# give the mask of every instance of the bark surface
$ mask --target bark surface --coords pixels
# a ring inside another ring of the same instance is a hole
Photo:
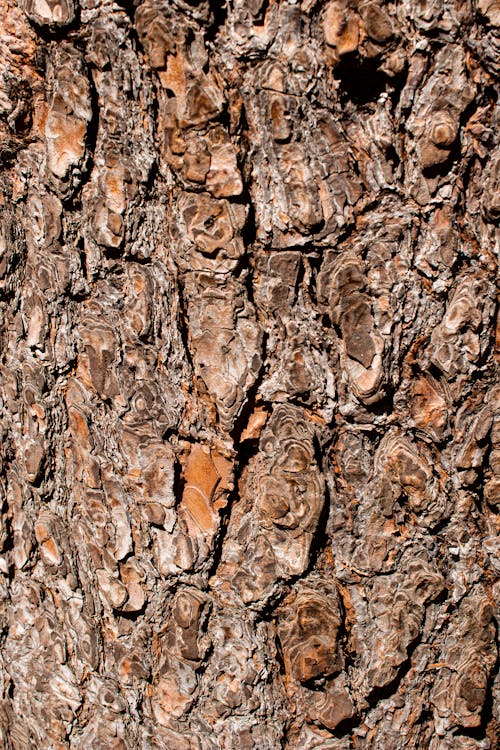
[[[136,0],[0,0],[0,484],[2,511],[0,530],[0,745],[8,750],[278,750],[495,750],[500,730],[497,621],[499,596],[500,412],[495,253],[500,215],[497,86],[500,55],[500,5],[494,0],[301,0]]]

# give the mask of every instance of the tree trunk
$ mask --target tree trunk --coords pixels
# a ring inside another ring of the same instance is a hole
[[[497,90],[500,12],[495,0],[328,0],[144,0],[0,0],[1,404],[2,454],[0,734],[4,749],[153,750],[349,750],[482,750],[499,748],[500,718],[496,623],[499,573],[500,397],[495,359],[496,299],[495,239],[500,215]]]

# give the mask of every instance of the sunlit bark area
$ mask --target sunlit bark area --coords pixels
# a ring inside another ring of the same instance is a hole
[[[497,87],[500,53],[500,5],[494,0],[143,0],[0,0],[0,625],[0,747],[16,750],[496,750],[500,723],[497,635],[500,562],[500,388],[498,380],[496,256],[500,212]]]

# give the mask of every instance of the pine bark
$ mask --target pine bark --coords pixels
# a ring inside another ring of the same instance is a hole
[[[500,429],[496,282],[500,179],[498,90],[500,9],[496,0],[226,0],[18,0],[0,0],[0,485],[2,508],[0,531],[0,747],[13,750],[219,750],[423,750],[493,750],[500,747],[498,656]]]

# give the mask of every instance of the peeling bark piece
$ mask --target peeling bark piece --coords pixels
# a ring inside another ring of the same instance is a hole
[[[154,536],[154,546],[153,551],[155,564],[158,571],[162,576],[166,577],[174,575],[177,576],[180,571],[191,571],[198,557],[198,551],[196,539],[191,539],[186,532],[181,529],[177,528],[173,532],[157,530]],[[165,518],[162,515],[160,523],[164,523]]]
[[[168,727],[173,720],[182,718],[194,701],[197,684],[196,672],[191,666],[178,660],[172,660],[164,662],[163,669],[163,675],[149,687],[148,692],[154,719],[162,726]]]
[[[343,351],[342,363],[348,374],[353,393],[365,404],[374,404],[384,396],[384,374],[383,359],[385,351],[385,342],[376,329],[371,298],[361,292],[368,283],[364,275],[363,261],[349,251],[345,256],[328,255],[318,280],[318,286],[321,298],[329,303],[329,312],[336,323],[340,325],[342,335]]]
[[[198,557],[198,563],[202,562],[213,549],[214,541],[220,526],[220,511],[227,505],[228,495],[232,488],[232,463],[221,455],[205,446],[201,445],[194,445],[191,450],[183,473],[184,481],[184,488],[182,498],[178,508],[178,515],[185,523],[190,539],[197,539]]]
[[[211,69],[203,70],[208,60],[202,31],[184,17],[158,3],[144,2],[139,9],[136,22],[141,40],[147,50],[150,64],[154,68],[159,71],[159,77],[162,87],[173,96],[170,111],[182,129],[193,126],[201,127],[221,113],[224,100],[219,81]]]
[[[482,201],[483,211],[486,219],[491,222],[497,222],[500,217],[500,204],[499,200],[500,190],[500,158],[493,156],[487,167],[486,178],[482,194]]]
[[[131,334],[133,339],[136,337],[142,340],[149,340],[149,335],[152,327],[154,312],[153,302],[154,284],[151,272],[147,268],[143,268],[140,264],[128,263],[128,270],[129,283],[128,288],[128,296],[126,310],[124,317],[124,325]]]
[[[436,57],[433,74],[421,89],[414,113],[409,120],[408,127],[417,139],[420,169],[429,171],[429,176],[437,169],[447,173],[451,166],[448,162],[452,147],[458,136],[461,114],[474,97],[474,86],[469,82],[466,72],[466,62],[461,50],[449,58],[447,52],[443,50]],[[423,192],[419,201],[425,200]]]
[[[255,613],[228,607],[221,611],[209,632],[213,648],[210,660],[210,668],[203,676],[200,686],[199,706],[210,729],[209,736],[216,730],[219,734],[219,744],[229,746],[236,741],[244,746],[256,742],[258,746],[269,747],[273,744],[272,725],[267,723],[262,726],[254,712],[260,706],[271,700],[272,692],[271,686],[261,679],[269,655],[275,655],[273,638],[267,624],[258,622]]]
[[[483,16],[487,19],[492,26],[500,26],[500,8],[498,7],[498,3],[494,0],[479,0],[478,7]]]
[[[64,559],[59,540],[62,535],[62,526],[58,518],[51,513],[47,512],[42,512],[39,516],[34,527],[35,534],[37,541],[40,546],[40,553],[45,564],[50,568],[56,568],[62,565]]]
[[[98,190],[102,196],[102,201],[98,203],[94,219],[95,230],[94,235],[97,243],[107,247],[116,248],[120,246],[123,239],[124,232],[123,215],[127,204],[126,200],[124,179],[125,175],[124,164],[112,163],[116,160],[109,160],[102,174]]]
[[[214,197],[221,198],[241,195],[243,188],[242,180],[237,164],[236,151],[225,131],[219,126],[208,131],[207,143],[210,156],[210,165],[206,175],[206,188]]]
[[[269,116],[272,126],[272,132],[274,140],[278,142],[285,142],[289,140],[293,131],[293,119],[291,111],[293,106],[291,98],[277,93],[270,97],[269,106]]]
[[[47,26],[54,30],[69,25],[75,19],[75,4],[74,0],[21,0],[20,4],[29,19],[40,26]]]
[[[360,9],[360,11],[364,26],[370,38],[377,42],[382,43],[386,42],[391,38],[393,31],[391,20],[386,11],[376,3],[369,2]]]
[[[408,561],[405,573],[398,572],[388,577],[382,582],[381,578],[377,579],[368,594],[368,612],[373,624],[364,634],[362,629],[355,626],[356,638],[356,648],[362,652],[361,663],[356,669],[352,677],[353,694],[359,697],[366,697],[373,691],[388,684],[396,677],[398,668],[407,658],[408,651],[420,632],[423,624],[426,603],[433,600],[442,592],[444,582],[440,572],[424,558]]]
[[[317,722],[331,730],[335,730],[343,722],[353,718],[357,712],[353,701],[346,684],[345,675],[341,675],[335,679],[328,682],[325,690],[320,692],[315,692],[312,697],[312,707],[309,711],[309,719]]]
[[[338,594],[331,582],[313,573],[295,587],[295,591],[280,605],[277,631],[281,646],[288,680],[286,686],[289,699],[292,703],[298,698],[304,706],[307,719],[332,729],[353,716],[355,709],[343,669],[344,659],[339,640],[342,616]]]
[[[67,43],[59,45],[54,65],[52,93],[45,125],[45,133],[48,167],[57,179],[61,181],[60,186],[64,194],[64,183],[71,179],[74,170],[82,166],[85,153],[87,127],[92,117],[89,83],[84,68],[82,57],[78,51]]]
[[[452,147],[458,135],[458,127],[457,114],[449,110],[439,110],[430,114],[430,127],[428,128],[427,135],[420,147],[420,160],[423,169],[427,169],[444,163],[448,158]]]
[[[147,502],[157,502],[166,508],[170,508],[175,504],[174,485],[174,471],[175,461],[173,452],[168,444],[158,443],[151,443],[143,447],[140,453],[140,463],[141,469],[138,478],[139,482],[142,486],[143,499]]]
[[[262,333],[256,320],[254,307],[246,298],[244,287],[230,278],[223,284],[207,277],[198,277],[187,280],[186,288],[191,302],[188,313],[191,327],[191,336],[196,370],[216,404],[221,427],[230,431],[243,406],[245,394],[255,381],[260,370]]]
[[[343,665],[342,655],[338,652],[337,635],[341,622],[338,598],[334,590],[322,590],[322,582],[311,579],[310,588],[300,587],[295,599],[289,608],[284,605],[285,619],[281,620],[277,629],[285,659],[285,665],[288,672],[302,684],[321,677],[328,677],[340,671]]]
[[[58,198],[50,193],[32,193],[28,200],[28,214],[31,219],[27,232],[36,246],[44,249],[49,247],[59,239],[61,228],[61,219],[62,205]]]
[[[146,576],[145,571],[137,559],[131,558],[119,566],[120,578],[127,591],[127,600],[123,607],[123,611],[136,613],[142,611],[146,603],[147,599],[145,590]]]
[[[193,589],[181,589],[175,597],[172,607],[172,623],[165,635],[162,645],[169,653],[180,659],[186,660],[191,663],[200,662],[204,652],[204,646],[200,631],[208,612],[207,597],[202,593]]]
[[[308,232],[318,227],[323,221],[323,214],[318,191],[314,176],[309,166],[305,151],[301,145],[297,143],[276,146],[280,170],[287,188],[287,211],[290,225],[302,232]]]
[[[302,409],[288,405],[277,405],[260,437],[258,455],[250,464],[242,489],[242,503],[231,519],[229,538],[224,545],[222,563],[218,578],[231,581],[244,602],[260,606],[273,592],[278,580],[301,574],[307,567],[311,545],[324,502],[324,484],[316,463],[314,451],[314,430],[306,420]]]
[[[94,319],[91,323],[90,319],[86,326],[81,328],[80,332],[81,350],[78,375],[83,384],[97,393],[101,399],[111,398],[118,395],[119,391],[115,376],[110,368],[117,355],[117,338],[116,333],[111,326]]]
[[[312,540],[324,502],[322,479],[317,466],[314,451],[314,430],[303,420],[303,412],[283,405],[276,407],[260,440],[261,460],[254,468],[254,480],[257,491],[257,511],[260,526],[267,529],[278,565],[285,575],[296,575],[305,570]]]
[[[304,724],[297,741],[300,743],[300,747],[306,750],[350,750],[350,740],[347,738],[338,738],[332,737],[331,732],[320,728],[312,724],[310,725]]]
[[[435,523],[449,512],[449,508],[444,491],[445,474],[437,466],[433,466],[429,455],[424,456],[415,443],[400,435],[395,433],[387,435],[383,438],[377,451],[375,465],[378,469],[383,483],[384,478],[396,483],[392,485],[397,494],[402,493],[410,508],[417,516],[419,522],[424,524]]]
[[[359,42],[360,30],[360,22],[359,17],[346,1],[342,0],[334,0],[327,5],[323,20],[323,29],[326,43],[331,47],[333,47],[339,57],[352,52],[356,50]]]
[[[370,335],[373,324],[370,301],[365,297],[351,294],[348,298],[342,301],[340,313],[341,324],[347,356],[363,365],[364,369],[369,369],[376,354],[375,345]]]
[[[225,200],[217,200],[206,193],[190,194],[185,193],[179,203],[181,220],[186,228],[186,236],[188,243],[184,250],[179,247],[179,264],[183,270],[211,271],[221,273],[231,271],[244,252],[243,242],[239,234],[244,226],[246,215],[245,206],[238,204],[232,204]]]
[[[410,407],[413,420],[416,426],[425,432],[429,434],[436,440],[440,440],[443,436],[448,421],[449,411],[449,406],[443,389],[432,376],[426,375],[414,380],[412,385]]]
[[[488,326],[491,310],[491,303],[492,291],[487,276],[478,273],[475,277],[467,277],[459,279],[454,291],[451,296],[442,320],[432,334],[431,341],[432,360],[449,379],[461,372],[466,372],[477,360],[481,354],[480,332],[484,326]]]
[[[288,318],[295,301],[297,281],[301,266],[301,258],[298,252],[287,251],[271,252],[271,253],[259,258],[259,282],[256,286],[257,304],[261,307],[268,310],[273,316],[278,316],[282,320]]]

